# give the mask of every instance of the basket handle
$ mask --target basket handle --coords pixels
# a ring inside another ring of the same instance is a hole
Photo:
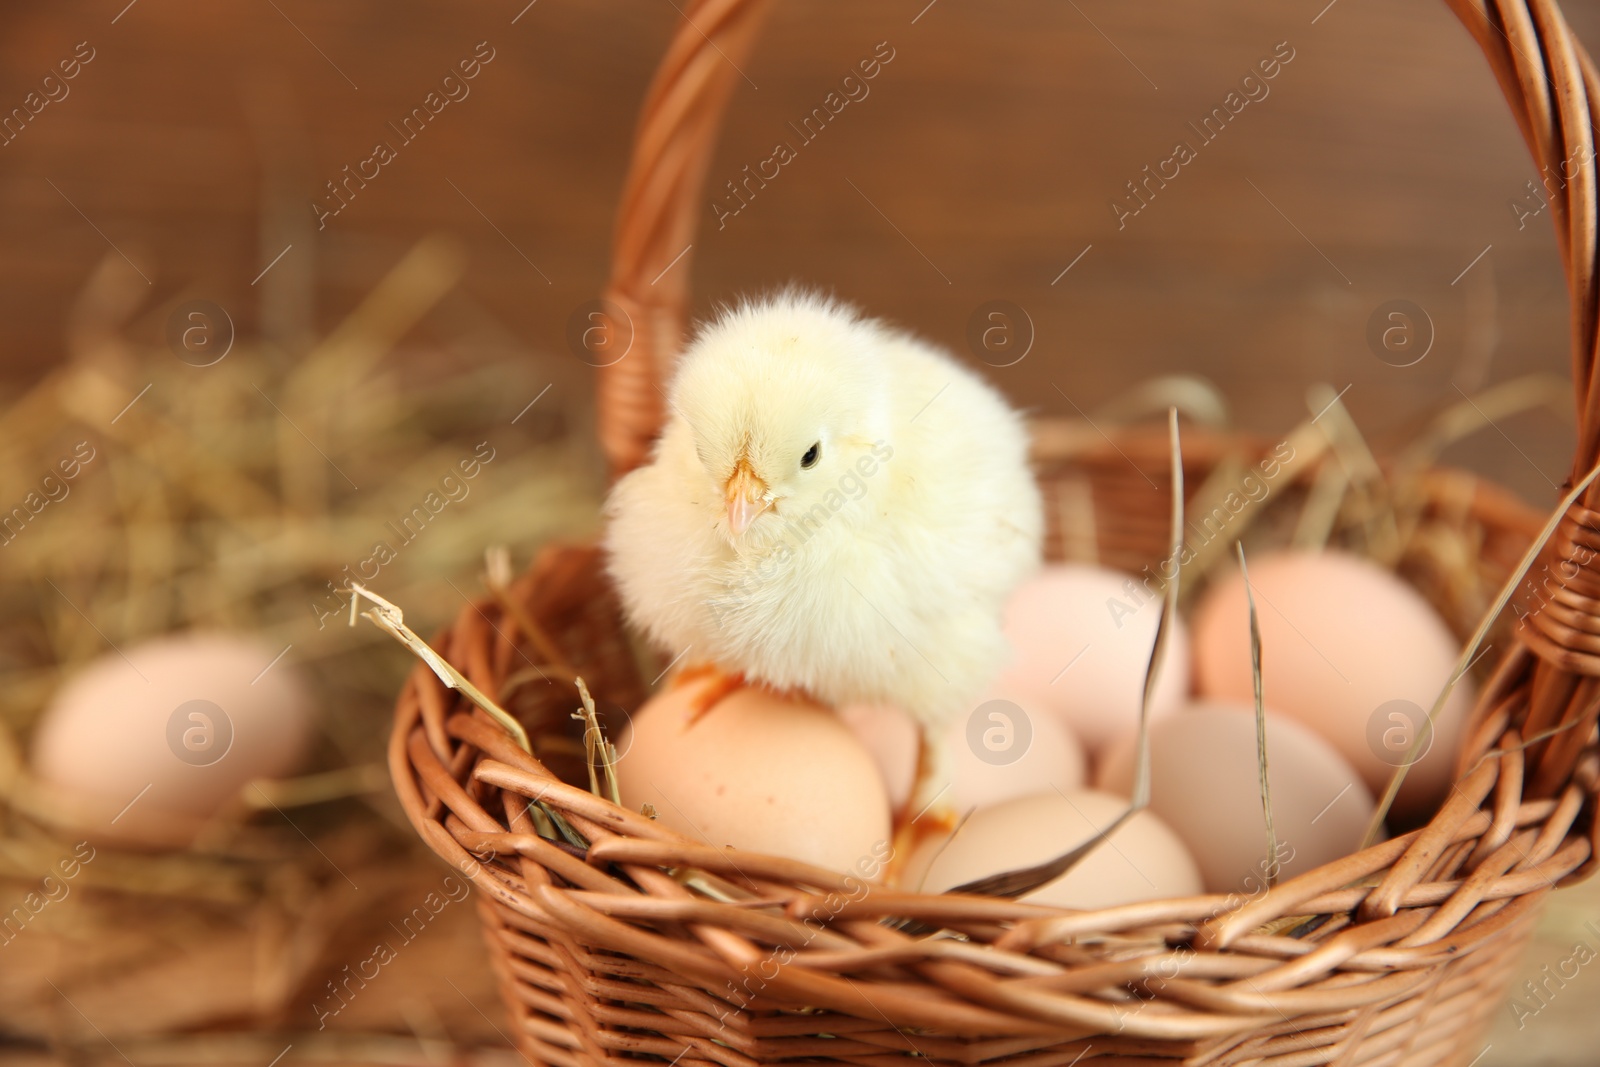
[[[696,0],[690,3],[648,90],[635,133],[632,156],[616,220],[610,273],[602,306],[614,336],[629,338],[624,356],[598,369],[599,436],[615,477],[642,463],[662,425],[665,402],[661,387],[680,348],[687,321],[692,241],[700,214],[705,178],[729,97],[768,5],[766,0]]]
[[[611,270],[604,296],[631,320],[632,346],[626,357],[599,370],[600,435],[614,474],[624,473],[642,461],[662,423],[664,403],[660,390],[680,346],[687,315],[692,240],[701,212],[705,177],[726,106],[769,0],[697,0],[689,5],[650,86],[642,108],[615,228]],[[1595,130],[1590,100],[1600,100],[1600,77],[1552,0],[1445,0],[1486,54],[1545,184],[1572,296],[1573,370],[1579,406],[1579,434],[1573,480],[1592,467],[1600,453],[1600,383],[1595,380],[1597,321]],[[1600,489],[1587,499],[1600,505]]]
[[[1577,431],[1575,457],[1566,485],[1573,485],[1600,461],[1600,383],[1596,376],[1598,306],[1596,218],[1597,214],[1595,102],[1600,102],[1600,76],[1553,0],[1445,0],[1485,52],[1538,170],[1548,202],[1569,287]],[[1524,796],[1549,798],[1563,789],[1577,770],[1600,707],[1594,699],[1600,663],[1600,553],[1592,550],[1600,541],[1600,484],[1596,484],[1566,513],[1556,538],[1545,550],[1545,560],[1556,572],[1573,576],[1519,633],[1520,643],[1536,655],[1530,658],[1513,649],[1504,654],[1496,681],[1518,684],[1527,697],[1524,709],[1510,723],[1524,739],[1558,732],[1528,749]],[[1477,715],[1485,715],[1494,684],[1481,698]]]
[[[614,476],[644,461],[665,415],[663,384],[683,342],[689,296],[689,252],[701,210],[703,185],[722,116],[767,6],[767,0],[697,0],[688,6],[644,101],[615,231],[611,272],[605,295],[633,335],[627,355],[599,371],[599,433]],[[1600,461],[1600,382],[1595,373],[1600,297],[1597,281],[1595,120],[1592,103],[1600,100],[1600,77],[1553,0],[1445,0],[1487,57],[1543,181],[1569,285],[1578,435],[1570,486]],[[1600,551],[1582,553],[1582,576],[1573,582],[1575,610],[1539,612],[1523,639],[1537,653],[1523,737],[1596,714],[1576,676],[1600,677]],[[1537,767],[1528,792],[1547,795],[1568,779],[1588,733],[1582,726],[1529,752]],[[1600,545],[1600,482],[1568,516],[1583,541]],[[1570,537],[1551,549],[1570,560]]]

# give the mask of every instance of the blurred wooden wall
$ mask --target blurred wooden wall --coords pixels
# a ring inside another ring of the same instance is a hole
[[[995,298],[1026,308],[1038,335],[1027,358],[992,374],[1018,401],[1051,412],[1090,411],[1128,386],[1158,373],[1201,373],[1222,386],[1240,422],[1271,432],[1305,417],[1307,384],[1328,381],[1378,441],[1403,439],[1428,410],[1492,381],[1568,367],[1565,292],[1547,212],[1520,228],[1511,204],[1535,175],[1485,63],[1443,4],[1426,0],[1264,0],[1171,4],[879,0],[851,4],[779,4],[739,87],[712,176],[713,193],[788,139],[798,155],[723,227],[704,227],[691,258],[700,310],[746,289],[795,280],[817,283],[963,351],[973,310]],[[430,231],[454,231],[471,255],[465,283],[419,330],[418,344],[504,343],[551,354],[557,400],[575,411],[589,403],[590,371],[565,351],[566,318],[599,289],[637,101],[678,14],[667,0],[489,0],[479,3],[98,0],[62,5],[8,5],[0,14],[0,110],[18,106],[85,40],[95,56],[0,152],[0,301],[7,393],[60,360],[73,299],[113,243],[151,282],[129,332],[155,342],[178,301],[201,296],[226,306],[244,332],[268,323],[287,357],[339,319],[408,246]],[[1507,419],[1461,455],[1535,499],[1551,499],[1569,461],[1569,422],[1538,415]],[[482,41],[494,52],[462,100],[451,103],[319,232],[311,204],[381,138]],[[1199,124],[1282,41],[1295,58],[1122,229],[1110,204]],[[1422,304],[1438,332],[1427,359],[1404,369],[1380,362],[1364,339],[1373,309],[1396,297]],[[811,111],[882,41],[895,56],[814,142],[802,145],[788,125]],[[1564,5],[1581,33],[1600,29],[1595,3]],[[289,244],[294,248],[257,285],[251,280]]]

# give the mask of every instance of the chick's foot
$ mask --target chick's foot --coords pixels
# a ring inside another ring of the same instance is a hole
[[[749,685],[743,674],[737,672],[730,674],[711,664],[692,664],[682,668],[668,681],[669,688],[675,689],[683,686],[704,683],[703,687],[692,699],[688,726],[696,723],[727,697]]]
[[[893,818],[892,858],[889,865],[888,884],[915,890],[915,885],[901,884],[910,872],[915,860],[927,860],[922,854],[926,843],[947,838],[954,832],[960,820],[950,795],[949,755],[938,741],[930,740],[925,730],[919,738],[917,767],[912,790]]]

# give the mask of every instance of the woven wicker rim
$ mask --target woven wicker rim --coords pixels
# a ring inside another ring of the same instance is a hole
[[[1244,899],[1214,895],[1078,912],[1008,901],[875,890],[797,861],[709,847],[561,781],[419,666],[401,696],[389,755],[398,795],[419,834],[482,889],[491,947],[526,1047],[548,1063],[598,1063],[621,1051],[749,1066],[786,1040],[784,1056],[835,1056],[869,1064],[873,1053],[906,1048],[967,1063],[1049,1047],[1044,1065],[1071,1061],[1072,1037],[1113,1034],[1126,1054],[1187,1054],[1213,1040],[1204,1062],[1348,1063],[1362,1039],[1432,1023],[1410,1037],[1406,1063],[1460,1051],[1460,1024],[1497,991],[1549,888],[1591,872],[1600,851],[1600,756],[1593,738],[1600,697],[1600,534],[1600,491],[1592,490],[1566,515],[1546,554],[1579,574],[1504,656],[1481,693],[1457,764],[1464,773],[1430,824]],[[662,420],[661,384],[682,340],[688,297],[686,259],[717,127],[766,5],[763,0],[702,0],[689,6],[644,103],[619,217],[607,298],[633,320],[631,355],[600,371],[600,436],[615,472],[643,460]],[[1488,58],[1546,184],[1571,292],[1579,435],[1573,470],[1586,474],[1600,458],[1600,399],[1595,398],[1596,290],[1595,71],[1553,4],[1448,1]],[[490,693],[506,675],[517,615],[501,601],[467,608],[438,647]],[[559,616],[578,597],[606,596],[595,549],[547,549],[508,599]],[[691,867],[754,888],[770,909],[723,903],[692,892],[665,871]],[[536,835],[526,810],[528,797],[557,807],[592,844],[581,857]],[[914,939],[878,924],[888,915],[919,918],[966,933],[968,940]],[[1493,493],[1474,495],[1475,522],[1527,530],[1526,518]],[[1261,932],[1272,921],[1311,913],[1331,920],[1303,939]],[[780,946],[800,946],[748,996],[735,989]],[[743,1008],[801,1007],[824,1015],[746,1019]],[[611,632],[585,631],[583,641],[615,644],[615,605],[600,614]],[[1010,1035],[977,1048],[960,1046],[960,1036]],[[655,1013],[629,1012],[621,1003],[655,1003]],[[1117,996],[1141,982],[1144,1002]]]

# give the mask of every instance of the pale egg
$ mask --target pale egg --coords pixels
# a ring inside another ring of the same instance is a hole
[[[191,841],[204,822],[235,799],[248,781],[292,774],[305,753],[312,733],[312,700],[293,663],[275,659],[278,651],[247,637],[219,633],[175,635],[101,655],[62,687],[42,716],[32,741],[31,766],[41,791],[62,821],[96,838],[137,845],[181,846]]]
[[[974,812],[947,841],[935,842],[923,852],[939,849],[930,861],[912,862],[911,868],[927,867],[920,880],[924,892],[937,893],[982,878],[1043,863],[1102,835],[1128,807],[1125,799],[1088,789],[1020,797]],[[1068,872],[1020,898],[1030,902],[1077,909],[1096,909],[1147,900],[1188,897],[1202,892],[1199,870],[1179,837],[1156,816],[1144,810],[1111,833]]]
[[[1031,707],[1034,702],[1058,715],[1091,758],[1138,721],[1146,675],[1160,614],[1163,583],[1153,572],[1142,579],[1099,567],[1072,564],[1047,566],[1016,590],[1005,609],[1004,629],[1014,653],[998,679],[997,689]],[[1153,718],[1172,713],[1186,700],[1189,689],[1189,646],[1181,621],[1170,639],[1150,710]]]
[[[1397,576],[1371,562],[1344,552],[1277,552],[1248,562],[1261,633],[1264,704],[1318,733],[1358,770],[1369,789],[1380,796],[1417,737],[1427,735],[1426,714],[1453,672],[1460,644],[1425,600]],[[1202,697],[1254,705],[1246,589],[1237,570],[1207,591],[1194,616],[1196,685]],[[1452,781],[1460,731],[1473,701],[1473,687],[1463,679],[1443,708],[1422,757],[1411,767],[1394,809],[1401,820],[1417,820],[1434,810]]]
[[[1070,730],[1036,697],[995,689],[966,716],[959,717],[951,724],[945,742],[950,762],[951,800],[956,811],[963,812],[1054,789],[1070,791],[1082,788],[1086,773],[1084,753]]]
[[[616,767],[624,806],[637,811],[650,804],[661,823],[699,842],[790,858],[869,879],[880,876],[889,853],[890,813],[887,793],[873,756],[831,710],[799,698],[778,696],[760,687],[741,687],[701,714],[696,701],[716,680],[702,679],[674,686],[650,699],[636,714],[617,748],[625,754]]]
[[[890,705],[854,704],[838,709],[836,714],[851,730],[871,755],[883,779],[892,809],[897,811],[906,804],[914,784],[917,766],[920,728],[906,713]]]
[[[958,813],[1053,788],[1072,790],[1084,785],[1086,761],[1078,742],[1053,714],[1024,697],[1013,700],[994,690],[967,715],[952,721],[945,739],[950,804]],[[890,705],[851,705],[837,712],[872,754],[887,787],[892,807],[897,811],[905,805],[914,784],[921,728],[907,714]]]
[[[1258,770],[1256,721],[1253,708],[1226,704],[1200,704],[1152,725],[1149,733],[1151,780],[1150,810],[1163,819],[1187,843],[1200,868],[1206,890],[1213,892],[1260,892],[1266,885],[1270,868]],[[1278,878],[1288,878],[1356,851],[1374,808],[1373,798],[1353,767],[1317,735],[1288,718],[1269,715],[1266,721],[1269,784],[1278,850]],[[1132,793],[1136,733],[1125,737],[1108,752],[1095,781],[1098,788],[1126,797]]]

